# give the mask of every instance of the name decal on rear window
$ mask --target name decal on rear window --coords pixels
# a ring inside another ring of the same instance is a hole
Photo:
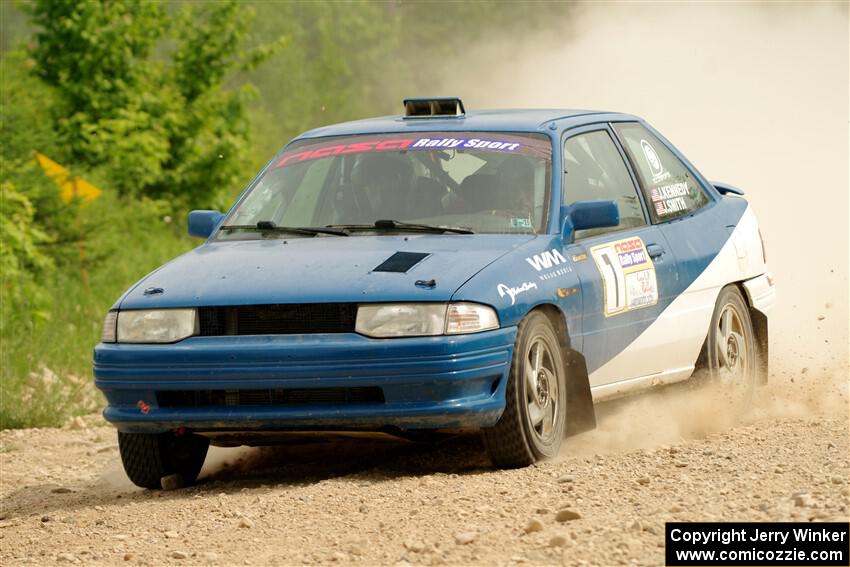
[[[686,183],[680,182],[656,188],[651,190],[651,198],[658,216],[660,217],[685,210],[688,208],[687,204],[684,197],[689,196],[689,189]]]

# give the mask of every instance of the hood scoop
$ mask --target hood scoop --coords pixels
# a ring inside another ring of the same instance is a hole
[[[376,272],[382,272],[405,273],[430,255],[429,253],[401,252],[396,252],[371,271]]]

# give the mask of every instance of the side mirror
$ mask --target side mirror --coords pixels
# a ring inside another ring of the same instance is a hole
[[[196,210],[190,212],[188,216],[188,231],[190,236],[204,238],[208,238],[224,216],[221,212],[213,210]]]
[[[594,200],[592,201],[579,201],[562,208],[563,225],[562,230],[562,236],[565,242],[571,242],[575,231],[615,226],[619,225],[620,220],[618,206],[614,200]]]

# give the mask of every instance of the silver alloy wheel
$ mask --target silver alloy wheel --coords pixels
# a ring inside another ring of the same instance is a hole
[[[722,383],[734,386],[748,386],[747,375],[750,353],[745,335],[746,331],[742,317],[736,306],[728,302],[722,309],[715,332],[716,336],[716,353],[718,364],[718,376]]]
[[[558,401],[560,398],[558,388],[558,381],[553,358],[550,347],[542,337],[538,336],[533,339],[526,353],[523,371],[526,385],[527,418],[534,434],[543,442],[549,443],[555,430],[555,426],[560,410]]]
[[[529,465],[540,460],[557,456],[561,447],[567,425],[568,372],[559,334],[553,321],[545,312],[534,310],[522,319],[517,326],[517,334],[505,391],[505,407],[498,420],[493,426],[482,428],[483,440],[493,464],[501,468],[512,468]]]

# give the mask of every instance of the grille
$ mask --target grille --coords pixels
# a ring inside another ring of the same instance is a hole
[[[226,307],[203,307],[199,309],[200,336],[235,335],[264,335],[354,332],[357,312],[356,304],[291,304],[257,305]]]
[[[165,408],[227,406],[290,406],[313,405],[347,405],[377,403],[384,403],[383,391],[378,387],[354,387],[348,388],[273,389],[259,390],[203,390],[181,391],[156,391],[158,406]]]

